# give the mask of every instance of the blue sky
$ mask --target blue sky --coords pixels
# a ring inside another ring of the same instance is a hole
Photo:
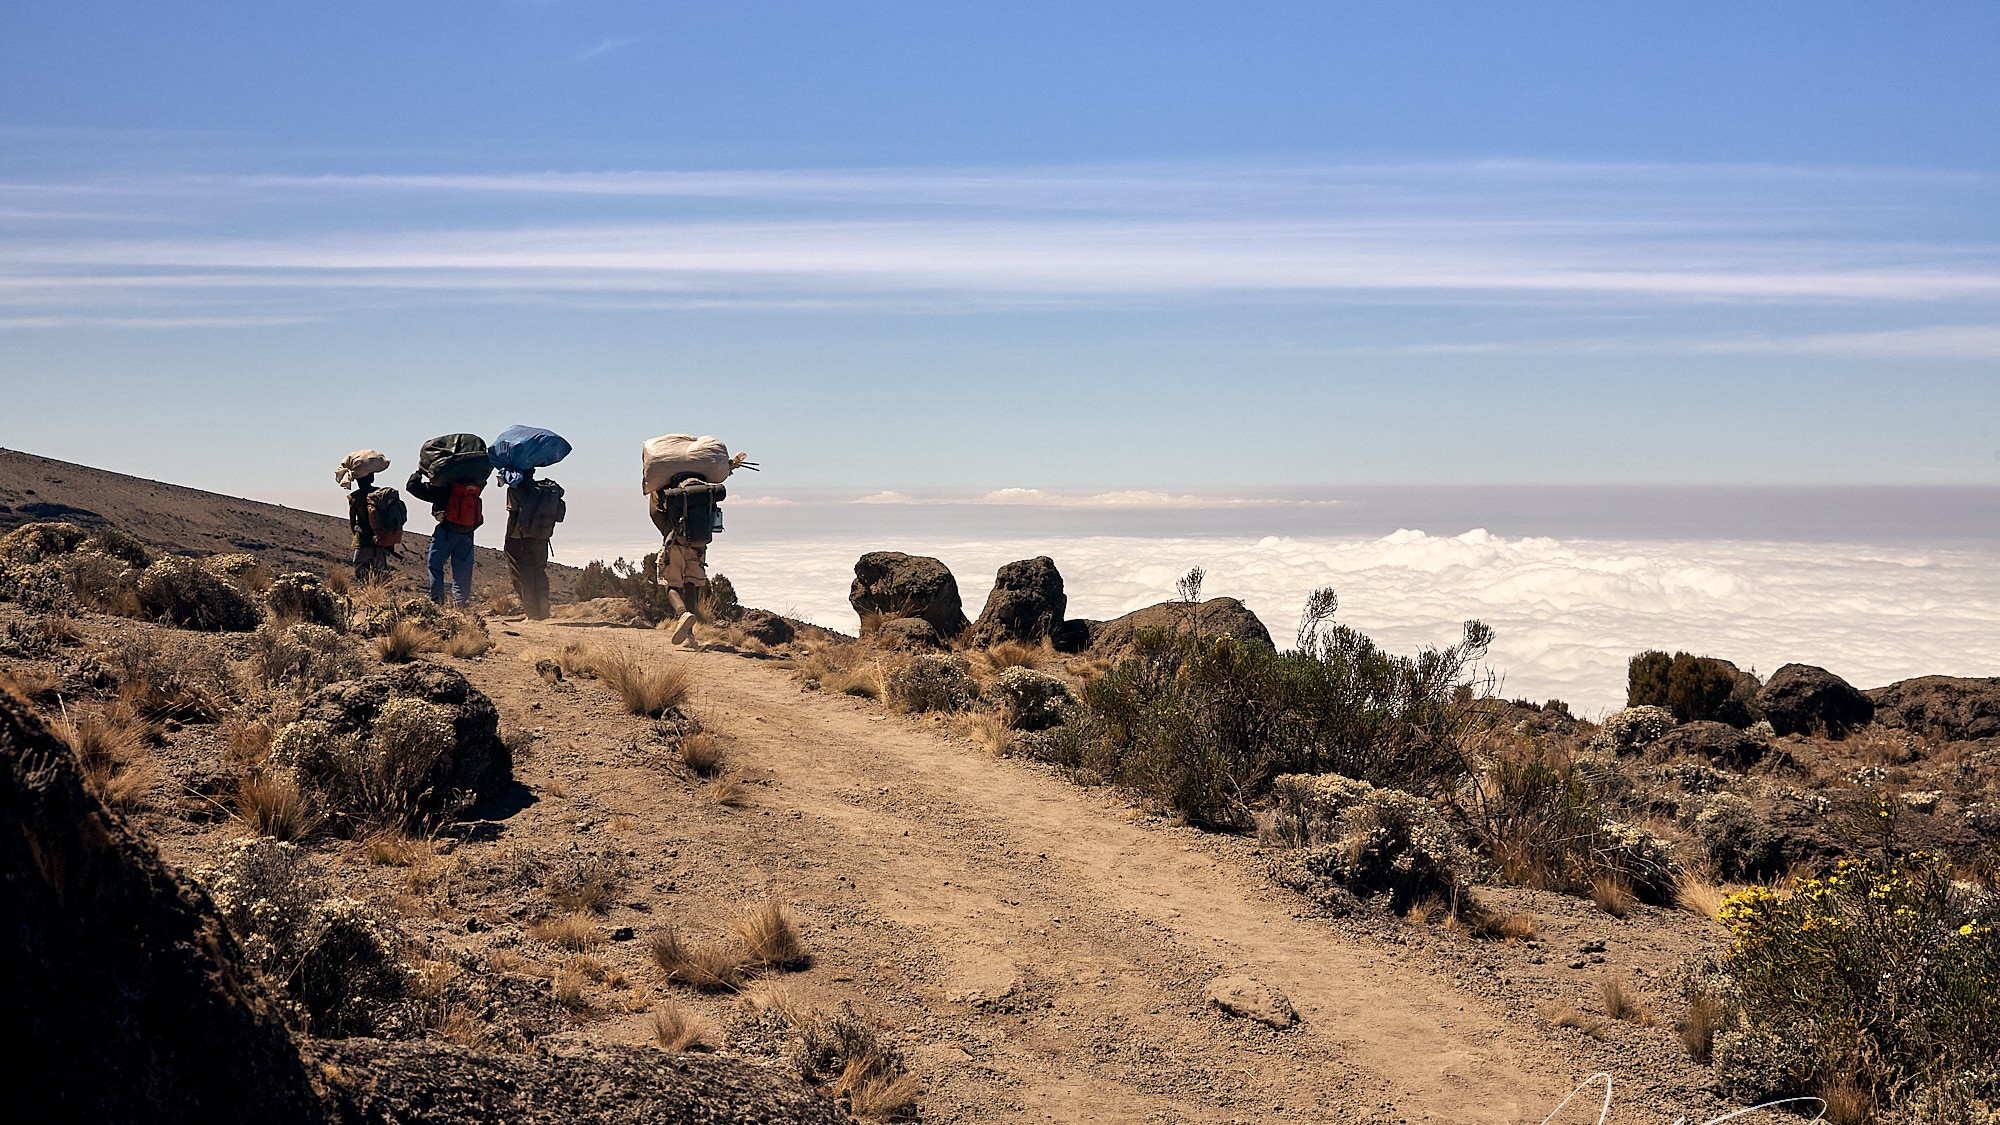
[[[623,488],[643,437],[676,429],[718,433],[764,461],[767,490],[1306,489],[1381,483],[2000,483],[2000,5],[1980,4],[1187,4],[13,3],[0,25],[0,445],[263,496],[329,487],[335,457],[366,444],[409,462],[424,436],[529,421],[563,430],[579,447],[565,480]]]

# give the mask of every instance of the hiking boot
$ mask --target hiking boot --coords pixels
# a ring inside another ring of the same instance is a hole
[[[677,620],[670,637],[671,642],[677,644],[684,644],[691,638],[695,621],[694,615],[690,612],[683,612]]]

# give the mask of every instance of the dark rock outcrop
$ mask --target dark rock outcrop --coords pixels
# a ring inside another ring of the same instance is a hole
[[[1272,639],[1268,629],[1254,613],[1234,598],[1223,597],[1208,600],[1196,606],[1177,601],[1163,602],[1092,627],[1090,649],[1108,655],[1115,655],[1130,647],[1135,633],[1141,628],[1162,627],[1183,632],[1198,630],[1204,636],[1228,635],[1241,640],[1271,645]]]
[[[1839,738],[1854,729],[1866,725],[1874,718],[1875,706],[1868,697],[1839,677],[1821,668],[1796,663],[1783,665],[1758,692],[1757,705],[1778,735],[1824,732],[1828,737]]]
[[[1648,754],[1663,758],[1681,755],[1697,757],[1733,770],[1746,770],[1762,762],[1772,749],[1769,743],[1723,722],[1713,721],[1696,721],[1679,726],[1662,735],[1647,747]]]
[[[994,586],[977,621],[972,625],[971,640],[975,645],[988,646],[1008,641],[1038,643],[1045,638],[1052,638],[1062,629],[1067,603],[1063,580],[1052,559],[1041,556],[1004,564],[997,572]]]
[[[880,551],[864,554],[855,565],[855,577],[850,588],[849,600],[861,620],[917,617],[928,621],[942,639],[951,640],[968,627],[956,579],[941,560],[923,556],[912,556],[899,552]]]
[[[668,1053],[648,1047],[610,1046],[582,1054],[487,1054],[452,1045],[352,1039],[313,1042],[308,1051],[325,1077],[329,1103],[342,1125],[488,1125],[722,1125],[747,1121],[777,1125],[851,1125],[852,1119],[832,1102],[785,1076],[736,1060]]]
[[[427,802],[421,811],[439,811],[448,803],[470,796],[474,802],[498,794],[512,779],[511,753],[497,734],[498,714],[494,704],[454,669],[420,660],[372,676],[327,685],[304,703],[300,718],[322,722],[336,732],[367,736],[390,699],[415,698],[450,710],[455,750],[439,759],[437,771],[429,780]]]
[[[0,1055],[9,1118],[17,1121],[318,1122],[326,1119],[278,1009],[253,975],[205,894],[171,869],[84,785],[73,756],[17,697],[0,691],[0,919],[0,1021],[10,1045]]]
[[[899,651],[922,652],[936,651],[946,647],[933,626],[926,620],[915,617],[895,618],[882,623],[871,638],[878,647]]]
[[[746,607],[741,609],[733,624],[747,636],[769,646],[775,646],[791,642],[796,637],[796,629],[788,619],[766,610]]]
[[[2000,678],[1973,678],[1938,676],[1925,676],[1901,681],[1866,693],[1875,706],[1875,721],[1882,725],[1904,729],[1920,735],[1951,741],[1982,739],[2000,736]]]

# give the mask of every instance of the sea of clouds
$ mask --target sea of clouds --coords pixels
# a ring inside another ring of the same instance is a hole
[[[1766,675],[1788,661],[1822,665],[1866,688],[1921,674],[2000,675],[2000,551],[1991,541],[1875,545],[1803,540],[1597,538],[1499,535],[1477,528],[1450,535],[1403,528],[1387,534],[1225,536],[1113,535],[970,536],[911,533],[890,541],[880,533],[718,537],[712,568],[731,577],[745,602],[850,632],[856,621],[846,599],[854,560],[865,551],[890,548],[938,556],[958,578],[969,616],[977,616],[998,566],[1011,560],[1048,554],[1064,574],[1072,616],[1105,619],[1173,597],[1176,580],[1195,565],[1207,570],[1206,595],[1239,597],[1266,622],[1282,648],[1289,645],[1307,592],[1329,584],[1340,593],[1340,618],[1394,652],[1452,643],[1465,619],[1480,618],[1497,631],[1488,662],[1509,697],[1558,698],[1593,716],[1623,705],[1628,657],[1647,648],[1718,655]],[[635,541],[569,547],[564,559],[641,555],[657,544]]]

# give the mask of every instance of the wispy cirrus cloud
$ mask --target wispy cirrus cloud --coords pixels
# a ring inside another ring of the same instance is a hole
[[[566,61],[573,63],[579,63],[602,57],[635,45],[645,40],[646,36],[642,35],[632,36],[605,36],[593,45],[569,56]]]
[[[1862,332],[1734,335],[1703,337],[1607,337],[1361,345],[1313,349],[1318,354],[1364,356],[1462,356],[1635,354],[1658,353],[1808,355],[1927,359],[2000,359],[2000,324],[1949,324]]]
[[[1923,170],[1479,162],[1291,167],[1216,164],[1063,168],[208,175],[0,185],[0,190],[51,216],[29,236],[0,237],[0,294],[70,294],[86,305],[142,295],[348,290],[685,308],[950,308],[1210,300],[1873,303],[1983,303],[2000,298],[2000,245],[1944,236],[1901,218],[1913,193],[1984,198],[1990,184],[1981,176]],[[65,201],[124,195],[181,217],[186,238],[113,237],[88,220],[58,221]],[[1437,354],[1534,349],[1534,343],[1424,343]],[[1984,343],[1914,337],[1878,347],[1984,349]],[[1550,350],[1618,350],[1615,340],[1541,344]],[[1758,351],[1757,340],[1716,341],[1715,350]]]

